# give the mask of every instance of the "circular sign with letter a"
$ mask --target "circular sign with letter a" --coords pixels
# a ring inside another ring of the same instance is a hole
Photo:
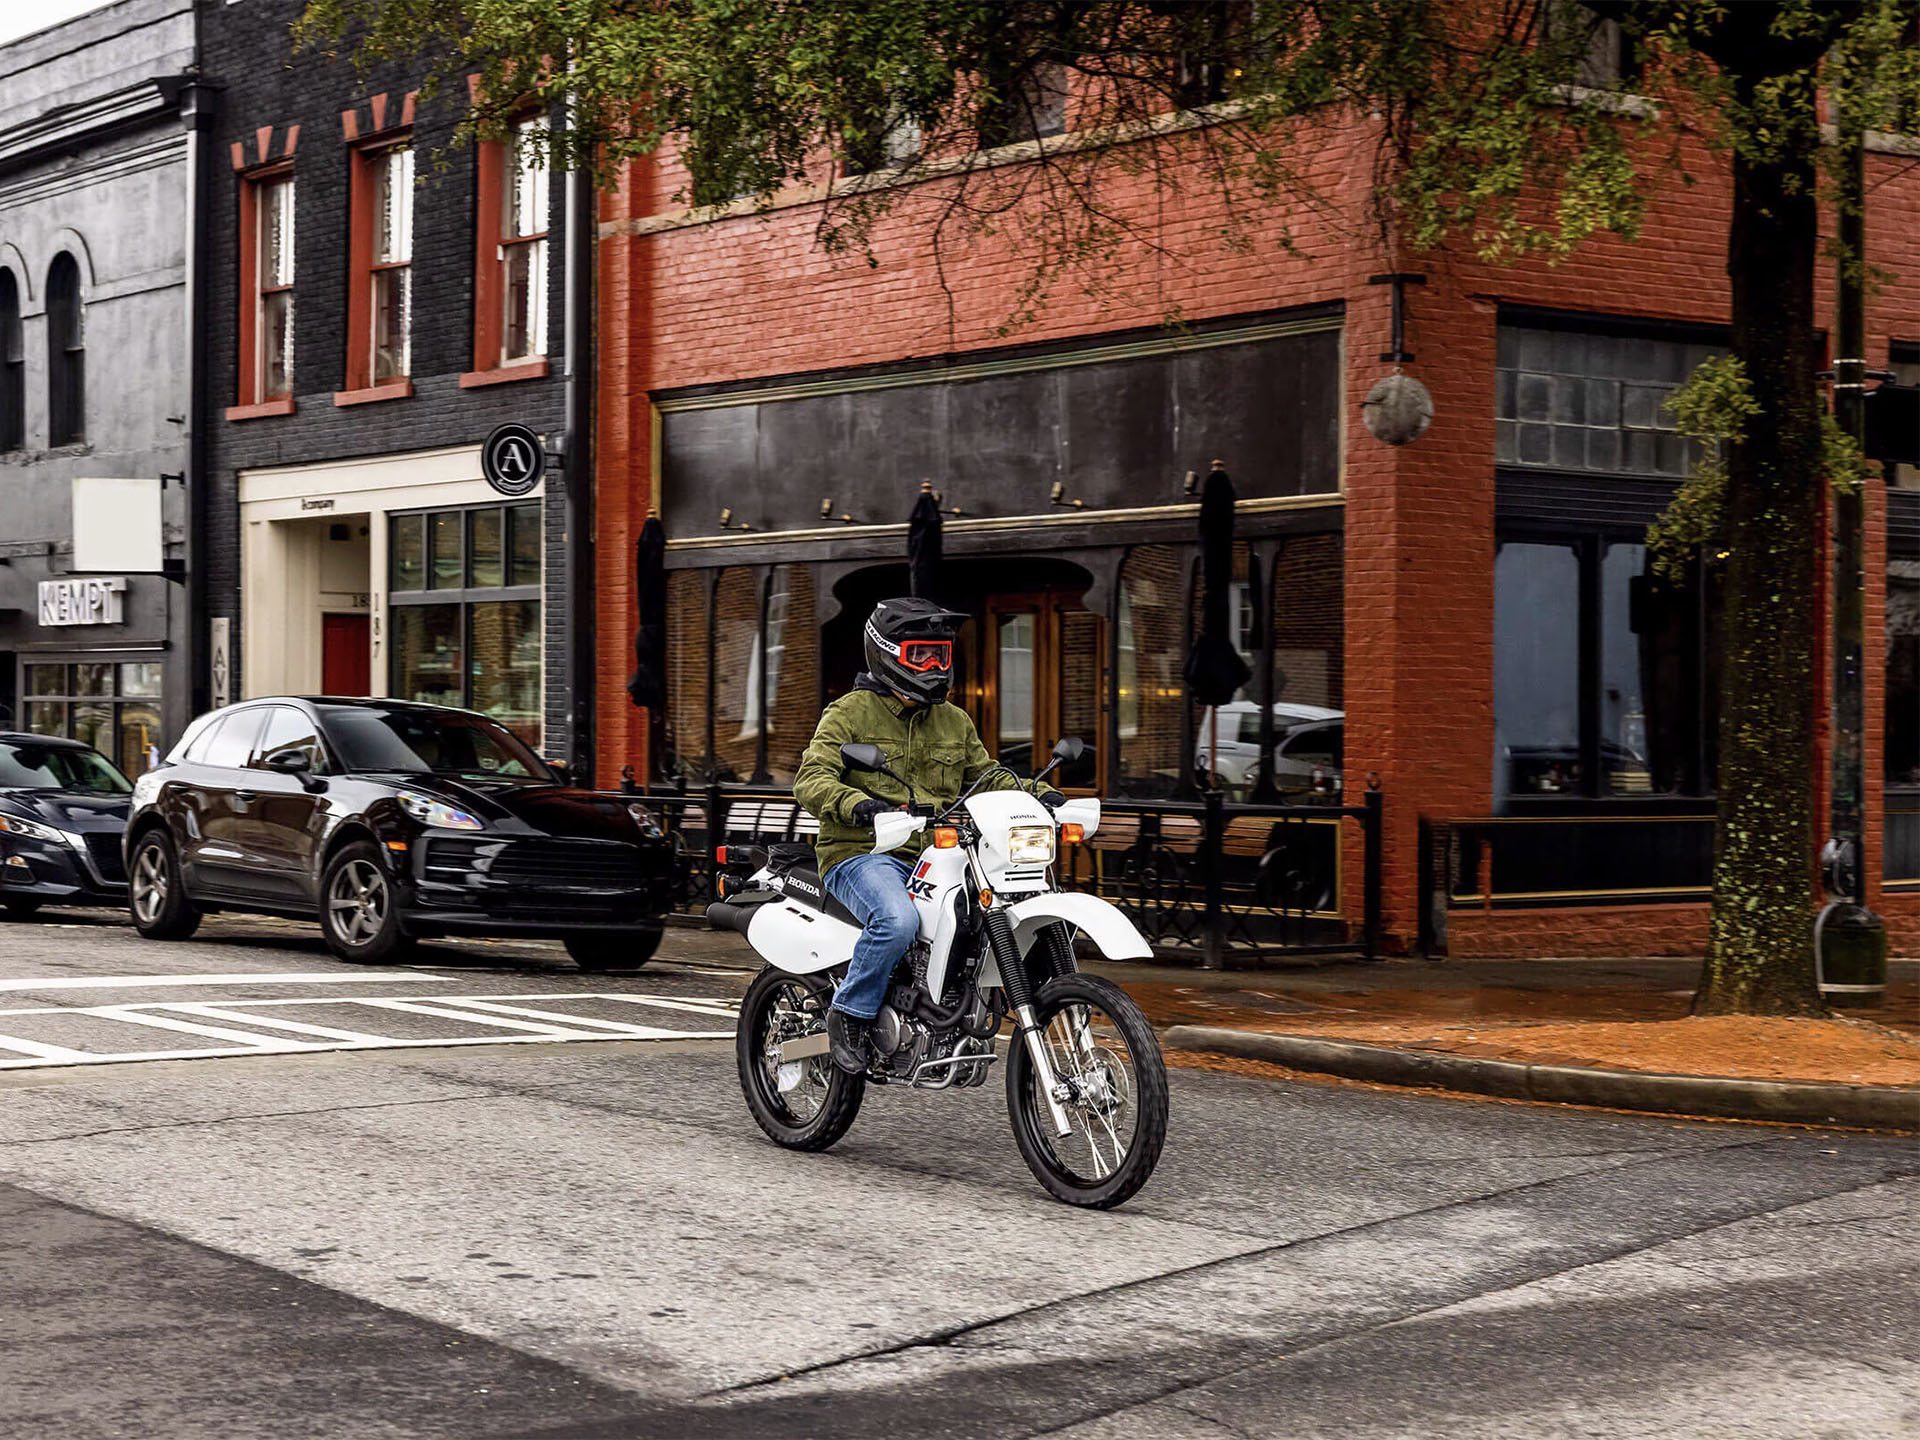
[[[517,497],[527,494],[539,483],[544,465],[544,451],[539,435],[527,426],[515,422],[499,426],[489,435],[482,448],[481,463],[484,477],[495,490],[507,496]]]

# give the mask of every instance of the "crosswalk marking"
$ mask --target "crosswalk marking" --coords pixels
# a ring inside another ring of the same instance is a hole
[[[363,984],[432,982],[454,983],[457,977],[430,974],[418,969],[404,973],[358,972],[324,972],[212,973],[208,974],[58,977],[30,979],[14,978],[0,979],[0,992],[78,989],[135,989],[190,986],[286,984]]]
[[[364,996],[285,996],[269,999],[174,1000],[92,1006],[0,1010],[0,1024],[10,1017],[34,1017],[37,1021],[123,1025],[190,1036],[217,1043],[191,1048],[155,1050],[83,1049],[0,1033],[0,1070],[330,1051],[628,1040],[730,1039],[737,1010],[725,1002],[625,994],[568,992],[562,994],[410,997]],[[725,1022],[727,1028],[680,1029],[568,1012],[563,1003],[609,1002]],[[421,1035],[385,1033],[379,1017],[403,1015],[505,1033]],[[338,1009],[348,1025],[323,1025],[267,1013],[276,1008],[310,1009],[324,1005]]]

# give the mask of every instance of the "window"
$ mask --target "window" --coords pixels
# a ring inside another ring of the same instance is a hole
[[[1698,458],[1698,446],[1680,435],[1665,401],[1703,360],[1719,351],[1716,346],[1655,338],[1507,325],[1499,328],[1496,406],[1496,461],[1508,465],[1684,478]]]
[[[157,763],[160,754],[162,665],[152,661],[34,661],[24,663],[22,693],[29,732],[81,740],[114,760],[125,773],[135,778]]]
[[[410,393],[414,156],[409,144],[388,142],[352,151],[351,229],[349,237],[350,283],[344,392],[335,395],[337,405]]]
[[[410,351],[413,151],[405,146],[383,150],[370,161],[373,179],[372,305],[373,309],[372,376],[375,385],[410,375]]]
[[[1909,387],[1920,386],[1920,342],[1895,340],[1889,343],[1888,368],[1894,373],[1896,385]],[[1920,466],[1905,464],[1883,466],[1888,486],[1900,489],[1920,489]]]
[[[220,768],[237,769],[247,768],[253,758],[270,706],[235,711],[215,730],[195,746],[194,757],[197,763]]]
[[[546,353],[547,234],[549,207],[548,170],[542,144],[547,123],[544,117],[533,117],[516,126],[511,172],[505,191],[500,252],[504,280],[503,363],[538,358]]]
[[[313,771],[320,772],[324,770],[324,756],[314,723],[304,713],[289,706],[277,706],[271,708],[252,763],[253,768],[270,768],[274,757],[282,754],[301,753],[307,756]]]
[[[542,682],[541,506],[532,503],[396,515],[390,519],[389,569],[391,628],[388,691],[396,698],[475,709],[494,718],[536,748],[540,742]]]
[[[535,115],[517,121],[510,141],[480,145],[477,204],[474,369],[460,381],[467,386],[545,374],[548,342],[549,228],[551,210],[545,115]]]
[[[10,269],[0,269],[0,452],[18,450],[25,446],[24,342],[18,279]]]
[[[1510,538],[1499,544],[1495,567],[1495,792],[1498,800],[1711,795],[1714,783],[1719,583],[1716,569],[1697,564],[1677,581],[1655,573],[1648,550],[1638,540],[1593,534]]]
[[[293,177],[283,168],[274,172],[243,176],[240,183],[239,307],[236,404],[227,411],[229,420],[291,412],[294,374],[295,192]]]
[[[987,149],[1059,135],[1065,131],[1069,73],[1066,66],[1054,60],[1031,60],[1019,66],[1002,65],[990,59],[983,69],[982,94],[977,125],[979,147]]]
[[[47,297],[49,412],[49,446],[81,444],[85,437],[84,319],[78,266],[72,254],[62,253],[55,258],[48,272]]]
[[[1888,562],[1886,613],[1886,659],[1884,777],[1888,787],[1920,787],[1920,560],[1892,557]]]

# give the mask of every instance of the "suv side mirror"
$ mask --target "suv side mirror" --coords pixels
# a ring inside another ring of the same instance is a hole
[[[840,754],[845,766],[850,769],[863,771],[884,772],[887,768],[887,759],[884,751],[877,744],[849,743],[840,746]]]
[[[278,751],[266,758],[266,768],[275,772],[288,775],[305,775],[313,770],[313,760],[311,755],[304,751],[296,750]]]
[[[568,784],[572,783],[571,767],[567,761],[563,759],[550,757],[543,757],[548,767],[555,772],[561,782]]]

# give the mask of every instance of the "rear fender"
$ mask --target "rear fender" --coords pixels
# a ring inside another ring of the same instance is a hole
[[[1047,925],[1062,921],[1086,935],[1102,953],[1110,959],[1150,959],[1153,952],[1132,922],[1116,907],[1100,897],[1076,892],[1050,892],[1018,901],[1008,907],[1017,946],[1025,956]]]

